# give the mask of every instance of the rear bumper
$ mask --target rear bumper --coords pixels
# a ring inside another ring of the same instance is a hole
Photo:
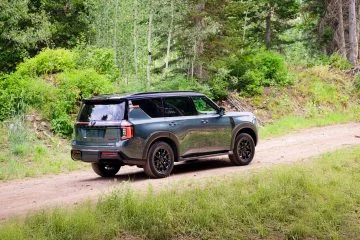
[[[75,161],[81,161],[89,163],[95,163],[103,161],[118,161],[122,163],[124,165],[133,165],[144,166],[146,161],[142,159],[132,158],[117,149],[100,149],[102,150],[94,149],[88,149],[74,148],[71,151],[71,158]]]

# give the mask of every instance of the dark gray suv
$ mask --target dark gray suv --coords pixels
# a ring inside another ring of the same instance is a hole
[[[71,153],[72,159],[92,163],[93,170],[102,177],[110,177],[115,175],[123,165],[136,165],[144,169],[147,175],[154,178],[159,178],[169,176],[174,166],[174,162],[227,154],[234,165],[247,165],[252,161],[258,139],[256,117],[250,112],[225,112],[224,108],[218,106],[206,96],[199,93],[182,91],[180,92],[153,92],[133,94],[124,96],[114,95],[103,95],[84,100],[75,127],[75,138],[72,142],[72,148]]]

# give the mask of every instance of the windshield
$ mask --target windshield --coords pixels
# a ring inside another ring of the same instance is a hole
[[[80,122],[101,121],[120,121],[124,119],[125,111],[125,102],[120,102],[122,103],[85,103],[81,111],[78,121]]]

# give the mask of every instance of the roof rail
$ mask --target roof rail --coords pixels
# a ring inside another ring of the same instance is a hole
[[[185,91],[165,91],[149,92],[143,92],[132,94],[133,95],[144,95],[151,94],[166,93],[184,93],[189,92],[193,93],[196,91],[187,91],[183,90]]]

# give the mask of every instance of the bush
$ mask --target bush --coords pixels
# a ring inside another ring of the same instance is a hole
[[[246,94],[254,95],[262,93],[263,87],[277,85],[284,86],[290,84],[293,80],[287,69],[284,58],[279,54],[275,52],[262,49],[254,51],[251,51],[244,55],[239,56],[233,61],[229,63],[230,69],[230,75],[234,77],[233,80],[232,87]]]
[[[27,75],[32,77],[39,76],[43,74],[49,74],[56,73],[76,68],[75,55],[72,51],[64,49],[44,49],[37,55],[33,58],[27,59],[22,63],[19,64],[17,68],[17,73],[23,76]]]
[[[351,68],[352,66],[350,62],[346,59],[344,58],[340,55],[335,53],[336,54],[332,54],[329,59],[329,65],[332,67],[342,70],[346,70]]]
[[[63,136],[70,136],[73,131],[72,123],[70,115],[78,112],[79,104],[84,98],[88,98],[94,95],[109,93],[113,93],[115,89],[110,81],[105,76],[98,73],[93,69],[86,69],[82,70],[74,70],[62,73],[57,76],[59,81],[58,92],[58,99],[48,104],[47,107],[48,118],[51,119],[52,129],[55,132]]]
[[[119,71],[115,63],[114,58],[114,53],[113,49],[101,48],[87,47],[83,47],[75,50],[76,54],[76,61],[78,68],[82,69],[91,68],[95,69],[99,73],[105,75],[110,79],[114,81],[120,76]]]
[[[213,78],[209,80],[209,84],[213,97],[217,100],[221,100],[225,99],[228,95],[229,79],[229,70],[222,68],[220,68]]]
[[[354,82],[355,88],[356,90],[360,92],[360,75],[357,75]]]

